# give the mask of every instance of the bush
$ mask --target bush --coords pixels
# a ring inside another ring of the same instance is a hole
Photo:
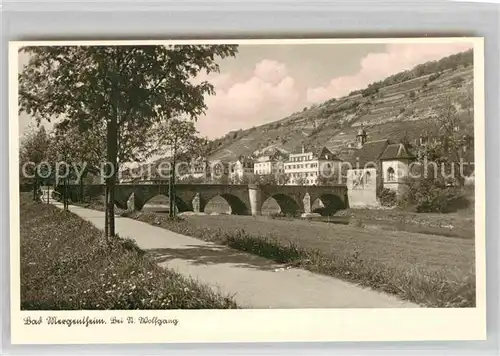
[[[441,73],[439,72],[437,73],[435,73],[429,76],[428,81],[431,82],[437,79],[441,76]]]
[[[457,187],[448,186],[443,182],[429,178],[408,180],[408,189],[400,203],[407,206],[413,206],[418,213],[448,213],[463,209],[468,207],[469,203],[461,189]]]
[[[384,188],[380,193],[379,198],[381,205],[387,207],[392,207],[396,205],[397,204],[396,193],[396,192],[390,189],[386,188]]]
[[[462,77],[454,77],[451,81],[451,85],[456,88],[460,88],[465,81],[466,80]]]

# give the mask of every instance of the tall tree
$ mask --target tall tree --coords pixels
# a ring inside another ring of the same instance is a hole
[[[471,85],[462,90],[459,97],[455,99],[448,96],[444,97],[440,106],[437,110],[435,115],[429,118],[430,136],[434,136],[434,139],[427,138],[425,144],[416,148],[415,152],[417,160],[424,163],[424,168],[430,179],[443,181],[452,176],[456,183],[463,185],[465,179],[464,175],[470,174],[473,170],[473,162],[467,162],[466,157],[468,152],[473,149],[474,127],[473,94]],[[434,170],[428,172],[428,168],[425,164],[434,166]]]
[[[19,156],[20,171],[22,180],[32,180],[33,184],[33,199],[37,201],[39,196],[40,174],[40,170],[50,168],[46,166],[41,165],[42,162],[47,161],[49,153],[50,140],[44,126],[40,126],[38,129],[30,128],[21,140]]]
[[[107,215],[106,228],[111,236],[115,234],[114,217],[114,189],[120,163],[148,155],[147,135],[154,124],[184,115],[194,120],[206,111],[204,96],[214,94],[214,87],[206,81],[196,84],[191,79],[203,72],[208,73],[220,71],[216,59],[236,55],[237,47],[233,45],[175,45],[125,46],[50,46],[24,47],[20,51],[30,54],[30,60],[19,77],[19,108],[39,120],[59,118],[83,132],[94,126],[105,126],[107,149],[107,177],[106,181],[107,201]]]
[[[80,186],[78,199],[82,201],[84,197],[84,181],[86,176],[90,173],[99,174],[99,165],[104,159],[106,152],[105,134],[103,128],[93,127],[81,133],[78,128],[73,126],[67,125],[67,122],[57,123],[54,127],[51,148],[54,153],[50,155],[55,159],[55,163],[60,165],[60,170],[67,169],[62,164],[67,165],[69,176],[62,180],[66,190],[69,180],[76,180]],[[64,172],[58,172],[60,176],[64,176]]]
[[[161,150],[165,148],[169,151],[171,160],[171,166],[169,172],[169,213],[170,217],[174,216],[176,210],[175,205],[176,197],[175,199],[176,165],[181,157],[185,158],[183,163],[188,164],[187,160],[195,154],[198,145],[200,141],[193,121],[184,120],[177,118],[174,119],[166,120],[159,127],[155,129],[157,145],[158,149]]]

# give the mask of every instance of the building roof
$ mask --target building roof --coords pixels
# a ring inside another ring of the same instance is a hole
[[[340,160],[340,158],[339,158],[328,149],[326,147],[323,147],[312,153],[318,158],[316,159],[325,160]]]
[[[365,166],[368,162],[377,162],[380,158],[386,148],[389,144],[389,141],[386,139],[382,140],[372,141],[365,142],[361,148],[354,152],[350,161],[351,165],[355,167],[357,163],[361,167]]]
[[[396,143],[398,144],[391,144],[387,145],[387,146],[382,154],[379,159],[381,160],[400,159],[408,159],[415,158],[408,151],[404,144],[400,143]]]
[[[271,161],[272,157],[273,156],[266,155],[268,156],[261,156],[256,159],[257,162],[267,162]]]

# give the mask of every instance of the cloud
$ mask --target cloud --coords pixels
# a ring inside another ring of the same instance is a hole
[[[346,95],[353,90],[362,89],[372,82],[377,81],[404,70],[408,70],[417,65],[432,60],[438,60],[449,55],[470,49],[472,47],[467,44],[439,44],[388,44],[386,52],[380,53],[371,53],[365,56],[361,61],[359,71],[352,75],[338,77],[334,78],[326,85],[307,89],[306,94],[306,100],[310,103],[316,103],[324,101],[334,97],[340,97]]]
[[[279,119],[289,114],[296,109],[300,98],[300,94],[294,79],[289,75],[285,64],[273,60],[265,59],[256,64],[250,75],[238,81],[233,79],[229,74],[209,75],[206,79],[214,85],[217,95],[205,97],[206,103],[208,108],[206,116],[200,118],[197,126],[199,131],[211,138],[218,137],[232,130],[243,129]]]
[[[283,79],[287,77],[287,69],[285,64],[273,60],[265,59],[255,65],[254,75],[258,78],[265,82],[270,83],[275,85],[280,83]]]

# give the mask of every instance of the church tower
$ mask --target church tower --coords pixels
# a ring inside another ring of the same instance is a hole
[[[362,147],[366,141],[367,134],[362,125],[360,129],[359,129],[357,133],[356,138],[357,147],[358,149]]]

